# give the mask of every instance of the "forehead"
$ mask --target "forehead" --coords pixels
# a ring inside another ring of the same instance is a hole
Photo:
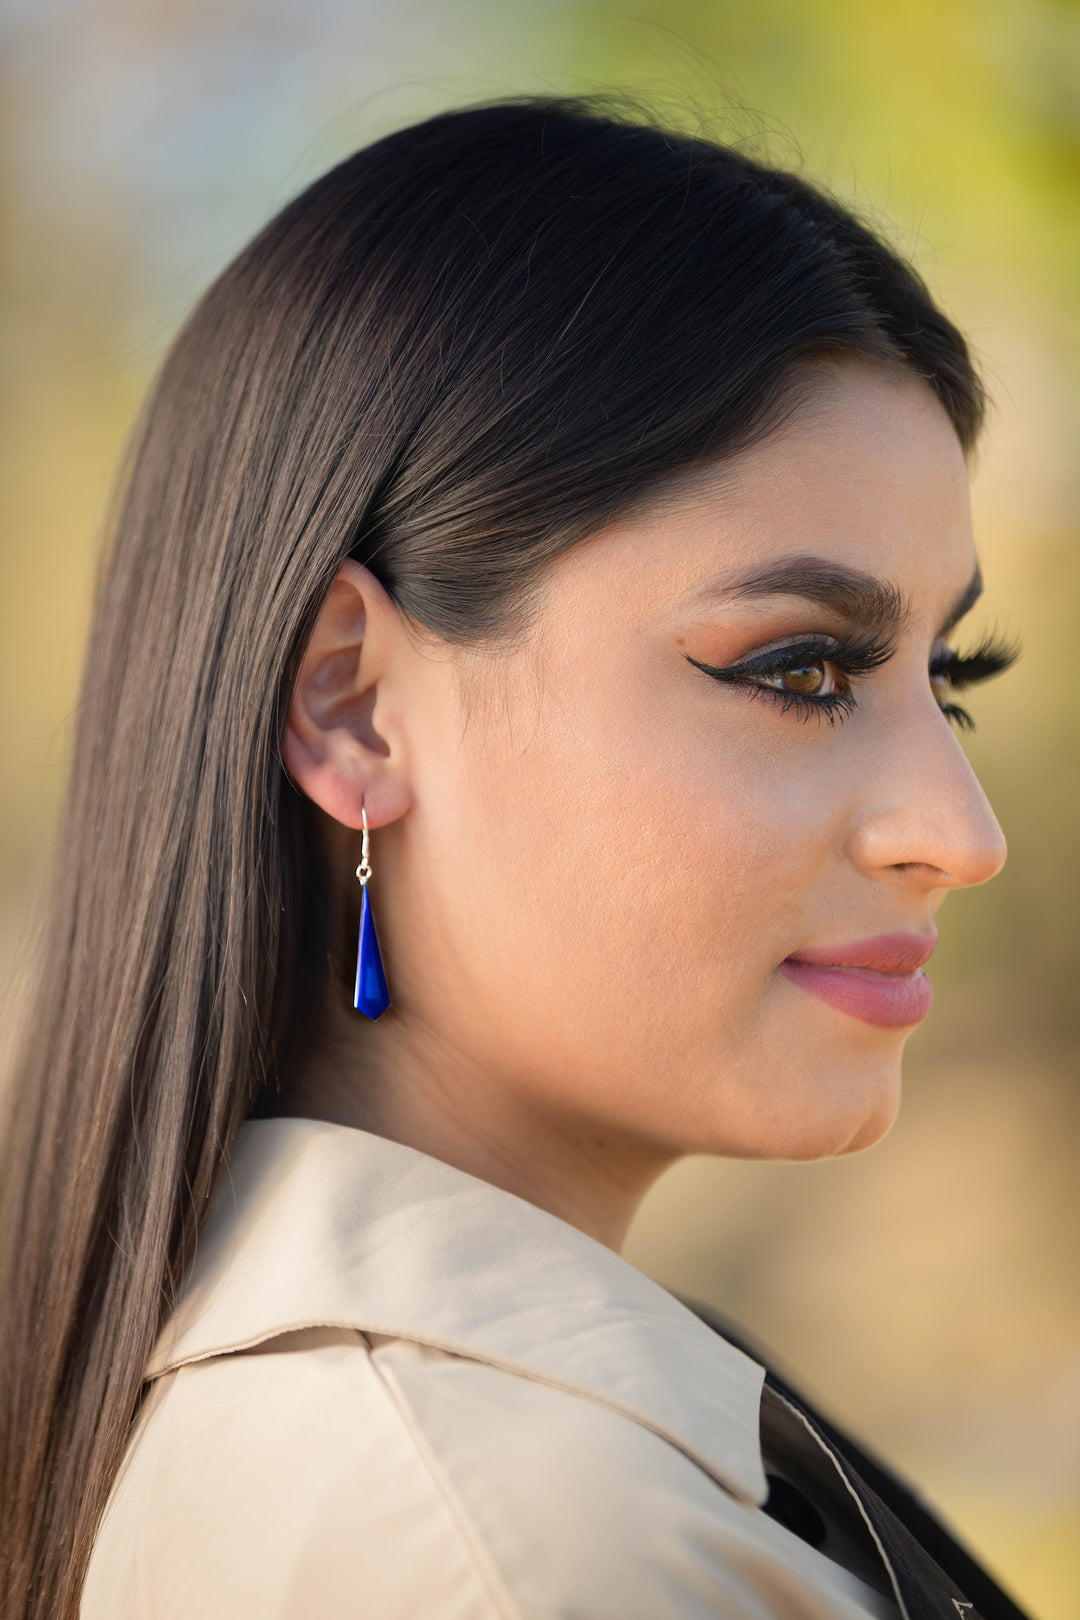
[[[966,462],[949,418],[927,385],[913,376],[847,364],[822,368],[783,425],[746,451],[683,474],[586,541],[558,557],[546,570],[533,634],[550,645],[605,646],[629,637],[680,634],[690,624],[732,617],[777,621],[797,605],[794,597],[731,595],[731,583],[764,570],[808,557],[874,577],[903,603],[903,625],[916,634],[941,634],[976,574]]]
[[[959,588],[975,570],[967,469],[962,450],[944,409],[925,383],[913,376],[848,365],[824,368],[785,424],[747,451],[683,476],[597,538],[614,541],[630,573],[665,574],[674,593],[708,596],[764,561],[815,554],[893,581],[910,597],[937,583]]]

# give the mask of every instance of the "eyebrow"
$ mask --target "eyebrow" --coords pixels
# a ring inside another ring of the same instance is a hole
[[[809,555],[780,559],[742,575],[713,582],[706,593],[737,599],[777,595],[798,596],[829,608],[862,630],[887,635],[896,633],[909,615],[910,605],[902,591],[892,583],[846,565]],[[936,633],[944,636],[969,611],[981,594],[984,586],[979,565]]]

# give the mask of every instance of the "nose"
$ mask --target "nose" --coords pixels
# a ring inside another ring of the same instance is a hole
[[[958,740],[935,705],[933,713],[912,717],[906,728],[891,728],[882,755],[867,776],[850,836],[849,854],[867,875],[905,875],[929,889],[970,887],[987,881],[1003,868],[1007,852],[1005,837],[982,788]]]

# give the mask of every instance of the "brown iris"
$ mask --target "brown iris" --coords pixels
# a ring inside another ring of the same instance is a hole
[[[782,689],[799,694],[814,695],[820,691],[826,680],[825,666],[819,662],[785,671],[782,676]]]

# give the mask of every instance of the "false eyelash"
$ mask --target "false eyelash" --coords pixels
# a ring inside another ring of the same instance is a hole
[[[826,660],[836,665],[846,676],[854,677],[870,672],[885,663],[893,654],[895,643],[893,637],[853,632],[849,636],[810,635],[760,653],[729,666],[712,666],[688,657],[688,661],[717,680],[736,683],[748,677],[778,675],[798,666],[800,662]]]
[[[740,685],[752,697],[763,697],[781,705],[781,714],[793,712],[806,721],[814,716],[834,724],[858,705],[852,691],[819,695],[800,694],[758,684],[752,677],[776,676],[807,662],[822,660],[832,663],[849,679],[868,673],[885,663],[896,649],[894,636],[853,632],[843,636],[809,636],[725,667],[710,666],[687,655],[687,661],[717,681]],[[1006,670],[1019,658],[1020,645],[989,635],[970,653],[961,655],[949,647],[931,657],[929,675],[944,675],[954,688],[982,682]],[[941,712],[965,730],[973,731],[976,725],[969,711],[956,703],[941,704]]]
[[[750,698],[764,698],[774,703],[779,703],[782,715],[793,711],[801,721],[808,721],[812,718],[823,719],[831,726],[856,708],[856,700],[851,692],[823,694],[819,696],[795,693],[759,685],[750,681],[740,681],[732,684],[739,684]]]
[[[793,712],[806,721],[815,716],[832,724],[855,708],[856,700],[850,691],[817,696],[790,692],[760,685],[752,678],[779,675],[806,662],[825,660],[835,665],[848,679],[865,674],[879,667],[892,656],[895,643],[894,636],[853,631],[844,636],[807,636],[724,667],[710,666],[688,656],[688,662],[718,681],[741,685],[750,695],[781,703],[781,714]]]
[[[991,678],[1007,670],[1019,658],[1020,646],[1016,642],[1008,643],[1001,637],[989,635],[982,640],[971,653],[961,655],[949,647],[932,657],[930,665],[930,676],[944,676],[952,687],[957,688],[972,685]],[[951,702],[940,705],[942,713],[957,723],[964,731],[973,732],[976,728],[974,718],[965,707]]]
[[[930,665],[931,676],[944,675],[952,687],[961,688],[989,679],[1005,671],[1015,663],[1021,652],[1019,642],[1010,643],[993,634],[984,638],[972,652],[961,655],[949,647],[933,656]]]

